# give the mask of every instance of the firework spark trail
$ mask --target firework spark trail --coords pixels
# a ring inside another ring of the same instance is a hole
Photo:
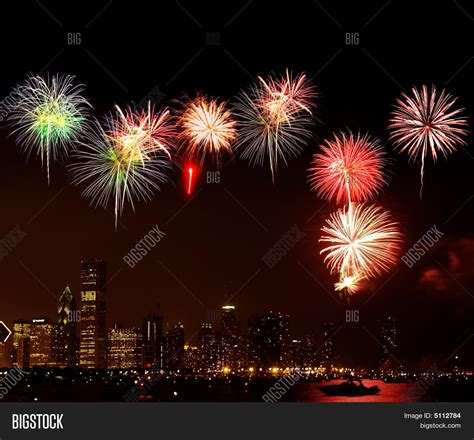
[[[94,206],[107,206],[112,196],[114,201],[115,224],[117,228],[118,217],[122,214],[125,203],[128,201],[134,211],[134,201],[149,200],[154,192],[160,189],[160,184],[168,181],[167,172],[171,167],[171,151],[175,134],[175,126],[168,110],[156,113],[149,103],[147,111],[135,112],[128,108],[124,113],[117,105],[116,112],[105,119],[104,127],[96,121],[92,130],[86,139],[80,143],[83,148],[76,153],[77,162],[70,166],[74,184],[78,185],[83,183],[87,185],[82,195],[91,199]]]
[[[193,177],[193,167],[188,167],[188,181],[187,190],[187,194],[190,195],[192,191]]]
[[[294,77],[288,70],[285,75],[280,77],[258,78],[258,82],[251,86],[249,90],[240,93],[234,106],[236,115],[238,119],[239,136],[235,148],[240,150],[240,157],[249,161],[253,165],[263,166],[268,159],[273,182],[279,161],[287,162],[287,157],[295,157],[299,156],[303,147],[312,134],[310,128],[314,121],[312,110],[317,93],[304,74]]]
[[[227,109],[225,102],[219,103],[214,99],[208,99],[202,95],[187,105],[180,119],[180,124],[182,128],[182,138],[187,148],[185,154],[187,160],[197,161],[202,166],[207,155],[209,155],[216,164],[218,168],[221,166],[221,159],[224,152],[232,156],[233,155],[232,144],[236,138],[237,134],[236,129],[236,123],[232,115],[231,111]]]
[[[468,133],[467,126],[467,118],[462,116],[463,108],[454,108],[457,99],[442,89],[439,93],[434,85],[430,89],[424,84],[420,90],[413,87],[410,95],[403,93],[394,106],[389,126],[390,136],[396,148],[400,149],[400,153],[406,152],[411,160],[421,159],[421,168],[420,177],[421,181],[420,194],[421,199],[423,188],[423,180],[426,157],[430,153],[435,164],[439,153],[446,158],[460,146],[465,146],[466,142],[464,138]]]
[[[14,92],[16,99],[9,109],[10,113],[9,118],[15,128],[13,133],[17,133],[17,141],[26,150],[28,157],[35,149],[41,158],[42,163],[46,162],[48,184],[50,180],[50,163],[63,156],[67,156],[70,148],[74,148],[74,143],[78,141],[87,129],[87,119],[91,105],[81,94],[85,86],[73,84],[75,76],[56,75],[51,77],[31,76],[22,84],[16,87]]]
[[[334,200],[338,203],[350,201],[352,194],[352,201],[357,202],[367,201],[376,195],[386,183],[383,171],[387,163],[381,144],[377,139],[372,139],[367,135],[355,135],[351,132],[346,133],[334,134],[333,139],[325,141],[321,148],[322,152],[314,154],[309,172],[309,182],[312,190],[317,192],[320,197],[329,200]]]
[[[326,255],[324,260],[331,272],[340,272],[342,281],[348,276],[354,276],[358,278],[372,278],[389,270],[391,266],[395,264],[400,247],[401,237],[398,224],[392,220],[390,214],[379,207],[360,204],[354,204],[351,216],[346,208],[340,209],[330,216],[322,230],[325,234],[319,241],[331,244],[320,252]]]

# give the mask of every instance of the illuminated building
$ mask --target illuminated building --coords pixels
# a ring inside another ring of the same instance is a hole
[[[172,370],[176,370],[183,367],[184,345],[184,325],[180,322],[176,324],[174,328],[166,332],[164,348],[164,364],[165,368]]]
[[[199,331],[197,341],[198,339],[198,367],[201,372],[214,372],[218,370],[219,347],[217,335],[210,323],[203,323],[201,328]]]
[[[243,365],[243,358],[242,353],[243,349],[240,337],[240,326],[236,319],[236,313],[235,306],[229,305],[224,305],[221,310],[221,321],[220,344],[220,352],[218,365],[220,370],[227,369],[234,371]]]
[[[76,322],[80,316],[76,312],[76,305],[75,300],[68,285],[66,287],[59,300],[57,315],[58,322],[55,343],[55,359],[58,366],[63,367],[74,367],[76,364]]]
[[[302,345],[300,355],[301,355],[300,362],[300,368],[314,367],[318,366],[318,361],[317,356],[319,348],[319,343],[318,345],[315,338],[313,334],[309,334],[304,336],[302,340]]]
[[[397,346],[396,337],[397,333],[395,320],[390,316],[386,316],[383,320],[379,322],[379,339],[382,345],[381,351],[378,363],[379,370],[389,370],[398,368],[398,363],[393,357],[393,353]]]
[[[323,328],[323,344],[321,352],[321,366],[325,367],[328,371],[332,368],[335,358],[335,354],[333,338],[335,332],[333,323],[324,323]]]
[[[183,361],[183,368],[192,372],[198,371],[199,367],[199,354],[198,347],[194,346],[186,345],[184,346]]]
[[[142,362],[144,368],[153,368],[161,369],[163,366],[163,318],[154,314],[150,314],[144,318],[142,330],[143,336],[143,358]]]
[[[81,303],[80,326],[80,368],[106,368],[106,300],[105,296],[106,276],[106,262],[97,259],[82,262],[81,279]]]
[[[30,352],[29,361],[30,368],[37,367],[48,367],[55,366],[54,346],[56,330],[56,324],[51,323],[48,319],[43,318],[32,319],[30,330],[30,337],[29,348]]]
[[[269,312],[255,317],[250,320],[248,336],[249,340],[249,351],[252,355],[249,358],[249,364],[265,368],[283,368],[289,365],[291,355],[290,346],[289,323],[289,315],[278,313]]]
[[[291,354],[290,359],[290,366],[296,368],[312,368],[318,366],[317,353],[319,348],[313,335],[309,334],[300,339],[292,339],[290,346],[291,346],[290,350]]]
[[[119,325],[115,325],[114,328],[109,330],[108,341],[107,369],[128,369],[141,368],[142,364],[142,348],[141,344],[142,340],[142,334],[140,329],[136,328],[124,328]]]
[[[23,363],[23,357],[18,358],[18,350],[21,340],[25,338],[29,338],[31,323],[30,321],[22,320],[15,320],[13,323],[13,332],[12,336],[13,340],[13,355],[14,363],[18,366],[20,366],[19,358]]]

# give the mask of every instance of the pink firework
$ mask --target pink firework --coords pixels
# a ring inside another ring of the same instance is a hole
[[[445,158],[456,150],[458,146],[466,145],[464,138],[468,133],[467,126],[467,119],[461,115],[464,109],[455,107],[457,99],[443,89],[439,93],[434,85],[430,89],[424,84],[421,89],[412,88],[411,94],[403,93],[396,102],[389,125],[390,137],[401,152],[406,152],[411,160],[421,159],[421,182],[420,197],[422,192],[425,159],[430,152],[433,162],[437,161],[438,154],[442,154]]]
[[[363,202],[375,196],[386,183],[383,172],[386,162],[383,150],[378,140],[370,138],[367,134],[363,136],[349,132],[345,133],[335,134],[333,139],[325,141],[321,148],[322,152],[314,154],[309,173],[309,182],[312,190],[317,191],[319,196],[329,200],[335,199],[337,203],[344,202]]]
[[[312,115],[311,109],[314,105],[314,100],[317,96],[314,86],[310,84],[305,74],[298,74],[295,78],[288,69],[285,75],[280,77],[270,77],[265,80],[261,77],[257,77],[262,86],[261,95],[258,100],[259,104],[269,120],[271,120],[276,124],[291,123],[292,118],[300,112],[305,112]]]
[[[250,160],[250,164],[263,166],[266,161],[269,163],[273,181],[280,162],[287,163],[287,157],[298,157],[311,134],[310,127],[314,122],[312,110],[315,106],[314,101],[317,95],[315,88],[304,74],[299,74],[295,76],[287,70],[285,75],[277,76],[270,76],[265,79],[259,77],[257,82],[247,91],[242,91],[235,104],[235,112],[238,119],[238,128],[239,134],[236,146],[240,153],[241,158]]]

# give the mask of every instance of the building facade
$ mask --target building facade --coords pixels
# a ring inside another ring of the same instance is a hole
[[[106,287],[106,262],[96,259],[94,260],[82,261],[81,280],[80,340],[80,368],[106,368],[106,341],[107,337],[106,316],[106,299],[105,295]]]
[[[109,330],[108,341],[107,369],[134,369],[141,368],[142,364],[142,333],[140,329],[136,328],[124,328],[120,325],[116,325],[111,329]]]
[[[221,310],[221,331],[219,335],[219,360],[218,362],[219,370],[224,371],[235,372],[243,366],[244,360],[244,348],[242,344],[240,333],[240,325],[237,319],[235,306],[231,305],[224,305]]]
[[[15,365],[21,368],[22,364],[24,368],[28,368],[25,365],[25,348],[27,344],[29,348],[29,343],[23,344],[23,350],[21,354],[19,352],[20,345],[22,344],[22,340],[26,339],[29,341],[31,324],[31,321],[21,320],[15,320],[13,323],[13,357],[13,361]]]
[[[264,369],[283,368],[289,366],[291,355],[291,346],[289,328],[289,316],[285,314],[269,312],[257,316],[249,321],[248,343],[249,347],[249,365]]]
[[[143,344],[142,363],[144,368],[155,368],[159,369],[163,368],[163,318],[155,314],[150,314],[144,318],[142,330],[143,336]]]
[[[164,348],[164,365],[166,369],[173,370],[177,370],[183,368],[184,362],[183,363],[184,353],[185,338],[184,333],[184,327],[182,323],[178,322],[174,327],[166,332]]]
[[[55,337],[57,324],[51,322],[46,318],[36,318],[31,321],[29,344],[29,365],[31,368],[38,367],[51,367],[56,366],[55,359]]]
[[[76,302],[68,285],[65,289],[60,297],[57,313],[57,322],[55,346],[55,353],[57,366],[70,368],[75,367],[77,363],[76,358],[76,350],[77,346],[76,341],[76,321],[78,321],[80,317],[76,309]]]

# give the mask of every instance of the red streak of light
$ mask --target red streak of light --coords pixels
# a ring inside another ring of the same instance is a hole
[[[190,167],[188,169],[188,185],[187,194],[190,195],[191,193],[192,187],[193,173],[193,169],[194,168]]]

